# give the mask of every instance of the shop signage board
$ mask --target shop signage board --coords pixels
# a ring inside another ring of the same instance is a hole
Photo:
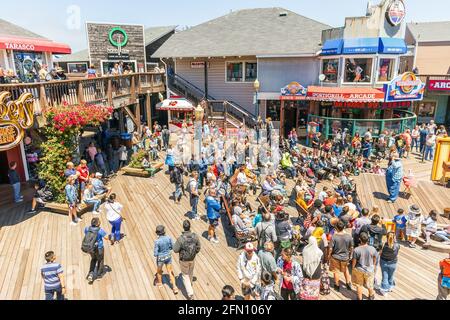
[[[385,96],[385,102],[408,101],[419,101],[423,100],[424,93],[425,89],[425,84],[413,72],[407,72],[403,74],[398,76],[394,79],[388,84],[384,86]]]
[[[7,92],[2,92],[0,95],[0,109],[2,112],[0,115],[0,151],[5,151],[15,148],[23,139],[25,134],[25,130],[30,129],[34,123],[34,99],[32,94],[28,93],[22,94],[18,100],[10,101],[11,93]]]
[[[292,82],[289,84],[281,89],[281,95],[280,100],[306,100],[307,92],[307,88],[301,85],[300,83],[296,82]]]
[[[191,69],[204,69],[205,67],[205,62],[203,61],[194,61],[192,62],[191,63]],[[210,67],[210,63],[208,61],[208,68]]]
[[[429,80],[428,85],[428,90],[431,91],[450,91],[450,80]]]
[[[393,26],[397,26],[401,24],[403,21],[406,15],[406,9],[405,4],[403,0],[392,0],[387,9],[386,14],[386,18],[389,23]]]

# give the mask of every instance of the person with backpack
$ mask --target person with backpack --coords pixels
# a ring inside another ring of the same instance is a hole
[[[275,290],[275,284],[273,276],[270,272],[264,271],[262,272],[261,281],[261,287],[260,300],[265,301],[270,301],[283,300],[283,299]]]
[[[304,249],[302,254],[303,258],[302,271],[303,272],[302,287],[300,294],[300,300],[319,300],[320,294],[321,281],[322,271],[322,265],[323,251],[318,247],[317,239],[313,236],[311,236],[308,241],[308,245]]]
[[[438,279],[438,292],[437,300],[447,300],[447,299],[450,294],[450,255],[449,253],[449,258],[441,260],[439,263],[440,271]]]
[[[199,238],[196,234],[191,232],[191,225],[190,221],[186,220],[183,224],[184,233],[178,238],[173,248],[174,253],[179,253],[180,265],[181,272],[184,285],[186,289],[188,300],[194,300],[194,292],[192,286],[194,269],[195,265],[195,259],[197,255],[201,249],[201,244]]]
[[[172,288],[174,294],[176,295],[180,292],[176,286],[175,278],[173,270],[172,261],[173,240],[168,236],[166,235],[165,226],[159,225],[156,229],[157,240],[155,241],[154,248],[154,257],[156,258],[157,266],[157,272],[155,278],[155,285],[160,288],[162,287],[163,267],[166,266]]]
[[[260,259],[262,271],[270,273],[274,282],[278,280],[277,268],[277,264],[276,260],[274,256],[275,252],[274,251],[274,243],[270,241],[269,241],[264,244],[264,248],[263,250],[259,250],[258,255],[259,259]]]
[[[106,215],[107,219],[111,225],[112,229],[110,237],[111,245],[113,245],[120,242],[125,235],[121,233],[121,226],[125,219],[123,218],[121,213],[123,209],[123,205],[116,201],[116,194],[111,194],[107,201],[105,205]]]
[[[174,200],[176,204],[180,204],[183,192],[182,193],[183,176],[182,178],[183,172],[183,170],[180,162],[176,162],[174,170],[170,173],[170,182],[174,184],[175,185]]]
[[[361,232],[360,237],[360,241],[361,245],[353,251],[352,270],[352,282],[356,285],[357,291],[358,300],[363,300],[363,286],[367,288],[369,293],[369,300],[375,300],[374,281],[375,274],[378,256],[378,252],[374,247],[369,245],[369,235],[365,232]]]
[[[364,208],[361,213],[361,217],[357,218],[353,226],[353,230],[352,232],[354,241],[354,245],[357,246],[359,245],[359,236],[363,227],[371,224],[371,220],[369,217],[370,212],[368,208]]]
[[[191,174],[191,177],[189,181],[186,189],[187,189],[190,196],[191,214],[191,219],[195,221],[196,220],[200,220],[200,218],[198,215],[199,189],[198,191],[198,172],[194,170]]]
[[[91,226],[85,228],[84,232],[85,236],[82,242],[82,246],[81,248],[83,252],[89,254],[91,258],[89,273],[87,279],[89,284],[92,285],[95,279],[101,279],[105,275],[106,271],[104,264],[104,245],[103,240],[108,240],[106,231],[101,228],[101,223],[99,218],[93,218],[91,222]]]

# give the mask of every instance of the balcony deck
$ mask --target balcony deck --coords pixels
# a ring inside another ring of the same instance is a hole
[[[56,81],[37,83],[30,83],[10,84],[0,85],[0,92],[7,91],[11,93],[12,99],[16,99],[25,92],[32,93],[35,99],[35,113],[39,114],[44,107],[49,106],[54,106],[66,102],[71,106],[79,105],[83,103],[100,104],[106,104],[118,108],[126,105],[135,104],[138,94],[157,93],[165,91],[165,74],[152,72],[154,73],[140,73],[128,75],[116,76],[109,76],[90,79],[76,79],[61,81]]]
[[[125,205],[124,214],[128,221],[124,223],[124,232],[128,235],[121,244],[112,247],[106,243],[105,250],[105,261],[113,271],[90,287],[85,279],[89,265],[89,257],[81,252],[82,231],[92,218],[91,214],[86,214],[81,224],[75,227],[69,226],[67,217],[45,212],[30,217],[25,214],[32,196],[31,190],[26,191],[26,203],[18,206],[8,204],[9,198],[0,203],[0,299],[43,300],[43,286],[39,270],[43,262],[44,252],[54,250],[65,271],[67,282],[67,297],[72,300],[125,300],[129,299],[146,300],[186,299],[182,293],[175,297],[167,284],[161,290],[152,285],[156,267],[152,254],[156,226],[164,223],[171,238],[179,236],[185,215],[189,210],[188,200],[184,197],[181,205],[175,205],[169,198],[173,189],[168,177],[161,171],[155,178],[149,179],[120,176],[113,182],[113,189],[118,195],[118,200]],[[193,230],[202,237],[202,250],[197,260],[195,272],[198,280],[194,285],[197,299],[219,300],[221,288],[226,284],[239,288],[235,267],[239,252],[231,246],[233,240],[228,236],[229,242],[225,240],[228,233],[221,224],[219,231],[220,244],[214,246],[203,237],[208,225],[203,221],[193,223]],[[397,288],[387,299],[377,295],[377,299],[407,300],[418,299],[435,299],[437,292],[438,261],[449,255],[420,249],[412,249],[401,246],[397,276]],[[414,160],[408,160],[405,168],[413,168],[420,182],[411,199],[402,199],[395,205],[388,205],[376,195],[386,192],[382,177],[367,175],[357,177],[363,204],[370,207],[374,203],[380,205],[383,215],[392,217],[398,206],[405,208],[416,201],[426,213],[432,208],[440,210],[450,205],[450,190],[428,183],[426,172],[430,170],[430,163],[421,164]],[[355,299],[355,293],[342,289],[338,295],[333,289],[331,294],[320,299],[344,300]],[[110,228],[103,213],[101,217],[103,227],[109,232]],[[180,273],[178,261],[174,259],[175,275]],[[202,200],[199,205],[199,212],[205,212]],[[181,281],[177,280],[178,287],[183,288]]]

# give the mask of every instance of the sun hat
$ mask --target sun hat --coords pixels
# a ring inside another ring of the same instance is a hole
[[[421,210],[418,205],[414,204],[410,206],[409,209],[410,212],[413,213],[417,215],[421,214]]]

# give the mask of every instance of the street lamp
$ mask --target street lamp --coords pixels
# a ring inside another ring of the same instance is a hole
[[[254,83],[255,94],[256,116],[259,117],[260,110],[259,109],[258,93],[260,89],[260,83],[258,79],[256,79]]]
[[[204,116],[204,108],[200,105],[199,104],[195,110],[195,120],[197,121],[201,121],[202,123]]]

